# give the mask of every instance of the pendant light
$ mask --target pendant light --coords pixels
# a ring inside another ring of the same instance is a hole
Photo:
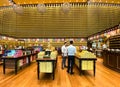
[[[13,6],[13,10],[18,14],[23,14],[24,12],[23,7],[19,5],[14,4]]]
[[[47,12],[46,11],[46,7],[45,4],[38,4],[37,7],[38,12],[43,13]]]
[[[64,2],[62,6],[62,10],[64,13],[68,13],[70,10],[71,4],[68,2]]]

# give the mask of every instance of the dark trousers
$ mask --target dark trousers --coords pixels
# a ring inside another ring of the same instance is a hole
[[[66,60],[67,56],[62,56],[62,68],[66,67]]]
[[[68,56],[68,71],[67,69],[68,72],[73,73],[74,60],[75,56]]]

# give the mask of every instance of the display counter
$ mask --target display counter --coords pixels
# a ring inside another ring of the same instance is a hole
[[[38,59],[36,60],[37,64],[37,75],[39,80],[40,76],[39,74],[40,72],[43,73],[52,73],[53,77],[53,81],[54,80],[55,74],[55,70],[57,63],[57,52],[55,51],[53,51],[49,54],[51,55],[45,55],[45,52],[44,51],[40,52],[38,54]]]
[[[38,59],[36,60],[37,64],[37,76],[39,80],[40,76],[39,73],[41,72],[48,73],[52,73],[53,77],[53,81],[54,80],[55,72],[56,63],[56,59],[46,58],[41,58],[43,59]]]
[[[103,55],[103,64],[109,68],[114,70],[120,72],[120,51],[115,51],[111,50],[107,51],[109,50],[103,50],[102,57]]]
[[[17,74],[18,69],[19,69],[24,66],[29,65],[30,65],[32,61],[36,59],[37,53],[32,53],[34,54],[25,55],[17,57],[9,57],[5,56],[7,57],[2,57],[3,63],[3,74],[7,73],[4,71],[7,69],[14,69],[15,70],[15,74]]]
[[[85,58],[75,57],[75,63],[79,70],[81,76],[83,70],[93,70],[94,74],[95,77],[96,67],[96,62],[97,58]]]

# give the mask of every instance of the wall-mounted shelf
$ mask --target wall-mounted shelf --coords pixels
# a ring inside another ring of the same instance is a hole
[[[118,35],[110,37],[109,41],[110,41],[109,45],[110,49],[120,49],[120,35]]]

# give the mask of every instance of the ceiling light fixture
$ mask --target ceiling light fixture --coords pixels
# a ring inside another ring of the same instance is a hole
[[[45,4],[38,4],[37,7],[38,12],[43,13],[47,12],[46,11],[46,7]]]
[[[9,1],[11,4],[12,6],[13,4],[13,8],[14,12],[16,12],[18,14],[23,14],[24,10],[23,12],[23,7],[19,5],[16,4],[13,0],[9,0]],[[19,4],[20,4],[20,3],[19,2]]]
[[[18,14],[23,14],[24,13],[23,8],[22,6],[14,4],[13,6],[13,10]]]
[[[64,2],[62,6],[62,10],[64,13],[68,13],[70,10],[71,4],[68,2]]]
[[[87,0],[87,4],[90,5],[91,4],[91,0]]]

